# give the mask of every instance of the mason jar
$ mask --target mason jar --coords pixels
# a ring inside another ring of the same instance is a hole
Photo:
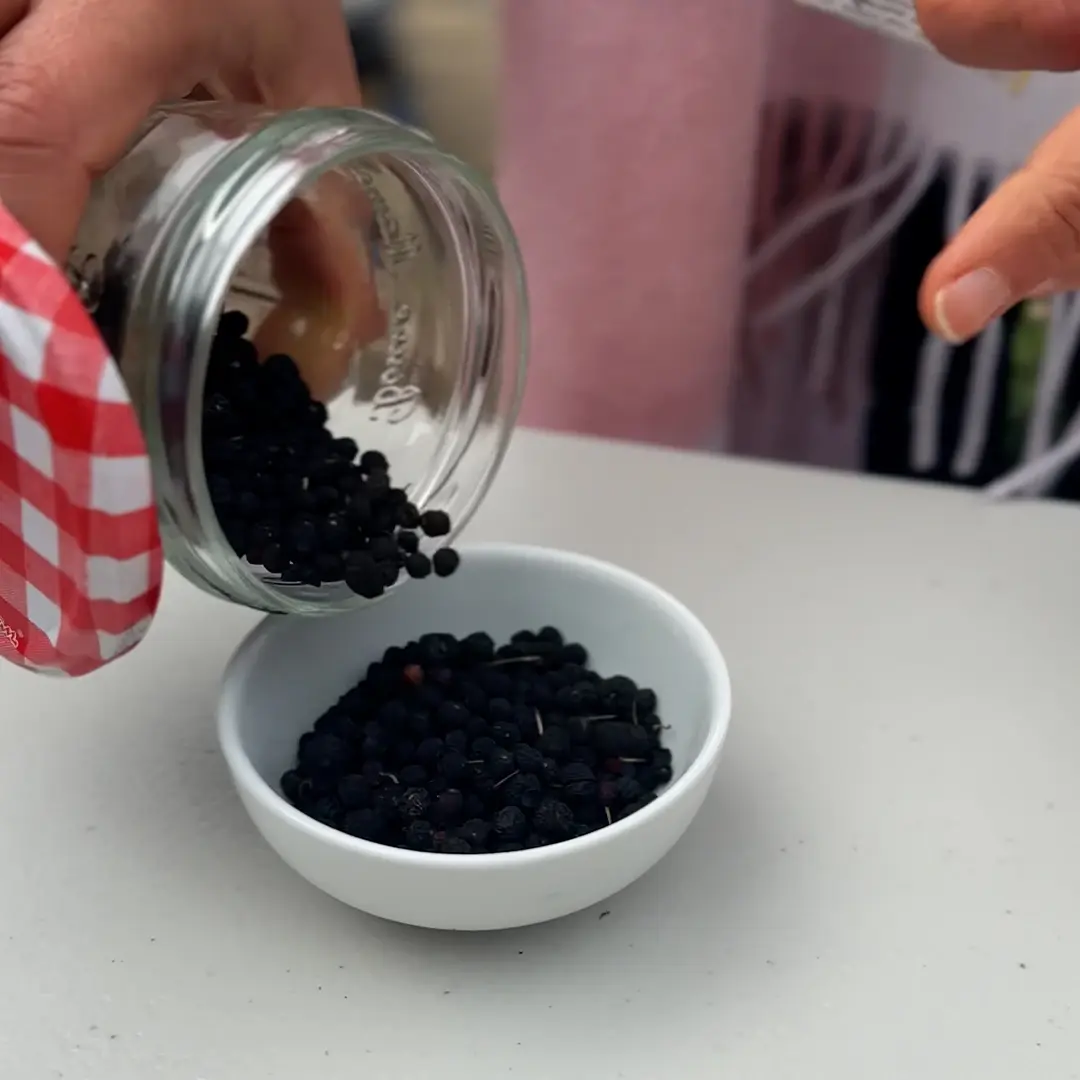
[[[488,490],[508,445],[523,390],[527,349],[527,308],[522,262],[510,225],[488,182],[463,163],[438,149],[426,135],[365,110],[321,108],[282,113],[230,104],[184,103],[153,114],[125,157],[97,182],[68,263],[68,275],[116,358],[141,425],[151,464],[166,559],[187,579],[215,595],[271,613],[316,613],[342,610],[364,602],[343,581],[313,585],[287,580],[245,560],[230,543],[213,507],[203,459],[202,402],[215,331],[223,312],[239,308],[256,328],[285,303],[267,235],[289,207],[330,201],[349,251],[365,266],[381,318],[378,336],[352,348],[324,399],[332,433],[385,454],[395,482],[421,510],[443,509],[453,525],[446,544],[463,528]]]

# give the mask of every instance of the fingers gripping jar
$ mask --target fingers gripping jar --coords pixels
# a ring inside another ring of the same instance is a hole
[[[68,276],[93,315],[122,372],[147,443],[166,558],[182,575],[212,594],[268,612],[321,614],[365,602],[343,580],[297,581],[248,560],[215,509],[204,463],[204,390],[222,312],[238,309],[248,315],[255,343],[292,337],[298,369],[316,398],[325,404],[330,433],[386,455],[394,482],[420,510],[443,510],[453,524],[444,544],[464,526],[486,493],[507,447],[524,385],[528,317],[522,264],[511,229],[488,183],[419,133],[365,110],[320,109],[276,114],[253,108],[199,103],[170,107],[153,116],[125,158],[98,182],[69,261]],[[273,465],[254,459],[246,466],[272,486]]]

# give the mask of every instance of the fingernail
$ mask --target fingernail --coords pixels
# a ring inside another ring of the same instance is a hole
[[[1048,279],[1030,292],[1027,297],[1029,299],[1046,299],[1054,296],[1063,291],[1065,291],[1059,282],[1053,279]]]
[[[1011,290],[1002,276],[990,268],[983,268],[970,272],[939,291],[935,299],[935,313],[940,333],[945,339],[954,344],[966,341],[981,331],[992,320],[1002,314],[1011,306],[1013,299]]]

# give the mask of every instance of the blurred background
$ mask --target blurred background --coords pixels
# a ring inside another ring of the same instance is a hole
[[[497,0],[346,0],[358,65],[370,104],[396,117],[417,122],[431,132],[440,145],[487,172],[492,168],[498,59]]]
[[[928,50],[885,40],[787,0],[509,0],[405,0],[344,0],[367,103],[430,132],[438,144],[489,174],[499,156],[499,186],[524,252],[532,309],[532,364],[522,420],[527,425],[970,486],[983,486],[1045,457],[1052,445],[1071,438],[1080,452],[1080,294],[1019,305],[973,341],[955,349],[926,332],[916,313],[916,291],[925,266],[951,234],[1080,96],[1080,74],[1015,79],[959,68]],[[1079,460],[1026,489],[1080,500]],[[569,154],[574,167],[551,171],[551,162]],[[502,47],[510,78],[501,80]]]

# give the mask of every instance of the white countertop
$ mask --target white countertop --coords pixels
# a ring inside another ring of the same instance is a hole
[[[0,668],[0,1075],[6,1080],[554,1080],[817,1080],[1012,1080],[1080,1077],[1077,983],[1080,958],[1080,509],[1050,504],[991,505],[957,492],[523,434],[471,536],[562,545],[618,561],[656,580],[693,606],[729,658],[736,696],[732,732],[712,797],[682,843],[654,872],[606,905],[553,925],[489,936],[444,935],[383,924],[338,905],[293,875],[258,838],[232,792],[212,731],[216,681],[229,653],[256,616],[209,599],[172,575],[154,630],[133,655],[90,679],[66,684]]]

